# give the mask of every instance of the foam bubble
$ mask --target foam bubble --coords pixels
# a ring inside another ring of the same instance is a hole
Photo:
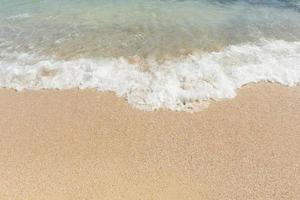
[[[81,59],[69,61],[65,61],[52,58],[41,58],[34,55],[15,53],[1,53],[0,68],[0,88],[12,88],[18,90],[28,89],[32,90],[45,89],[95,88],[100,91],[113,91],[119,96],[125,97],[131,105],[140,109],[149,110],[164,108],[179,111],[196,110],[202,102],[231,98],[235,97],[237,89],[246,84],[264,81],[275,82],[289,86],[294,86],[300,83],[300,42],[278,41],[262,41],[258,43],[251,43],[226,47],[223,51],[203,54],[195,53],[182,58],[178,58],[166,61],[162,64],[149,60],[147,61],[148,69],[144,71],[139,64],[131,64],[126,58]]]

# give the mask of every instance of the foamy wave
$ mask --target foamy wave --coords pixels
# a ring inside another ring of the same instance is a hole
[[[290,86],[297,85],[300,81],[300,42],[272,41],[266,41],[253,44],[246,44],[229,47],[220,52],[201,54],[193,54],[186,57],[168,61],[162,64],[148,60],[149,69],[145,71],[137,64],[130,64],[125,58],[93,60],[89,59],[81,59],[73,61],[63,61],[55,59],[37,59],[34,55],[22,54],[1,54],[0,69],[0,88],[12,88],[17,90],[30,89],[46,89],[95,88],[101,91],[114,91],[117,95],[125,97],[131,105],[146,110],[152,110],[160,108],[167,108],[172,110],[183,111],[192,110],[196,108],[199,102],[232,98],[236,95],[236,90],[245,84],[263,81],[275,82]]]

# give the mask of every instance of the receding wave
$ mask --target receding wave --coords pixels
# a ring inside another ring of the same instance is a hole
[[[238,88],[246,84],[263,81],[274,82],[289,86],[294,86],[300,83],[300,42],[290,42],[279,40],[273,40],[229,46],[221,51],[206,53],[192,53],[183,57],[172,58],[161,63],[150,59],[140,62],[133,62],[125,58],[109,58],[66,60],[62,60],[52,57],[43,57],[25,53],[0,53],[1,57],[6,59],[0,59],[0,87],[19,90],[28,89],[32,90],[45,89],[95,88],[100,91],[112,91],[128,100],[129,104],[144,110],[152,110],[163,108],[179,111],[194,111],[211,100],[220,100],[234,97]]]

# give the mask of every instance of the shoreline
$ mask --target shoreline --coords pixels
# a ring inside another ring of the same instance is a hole
[[[251,199],[300,199],[300,86],[288,87],[272,84],[260,83],[245,86],[238,91],[234,99],[211,103],[207,109],[193,113],[177,112],[165,110],[146,112],[133,108],[123,99],[109,92],[99,92],[92,90],[66,90],[62,91],[52,90],[17,92],[5,89],[0,90],[0,176],[0,196],[5,200],[18,199],[90,199]]]

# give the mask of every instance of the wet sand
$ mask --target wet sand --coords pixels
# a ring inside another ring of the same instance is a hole
[[[90,90],[16,92],[9,90],[0,90],[0,200],[53,200],[69,200],[85,199],[89,200],[118,199],[161,199],[165,200],[188,199],[226,199],[300,199],[300,87],[288,88],[273,84],[260,84],[243,87],[235,99],[211,104],[208,109],[194,114],[165,111],[145,112],[131,108],[124,100],[110,93],[103,93]]]

